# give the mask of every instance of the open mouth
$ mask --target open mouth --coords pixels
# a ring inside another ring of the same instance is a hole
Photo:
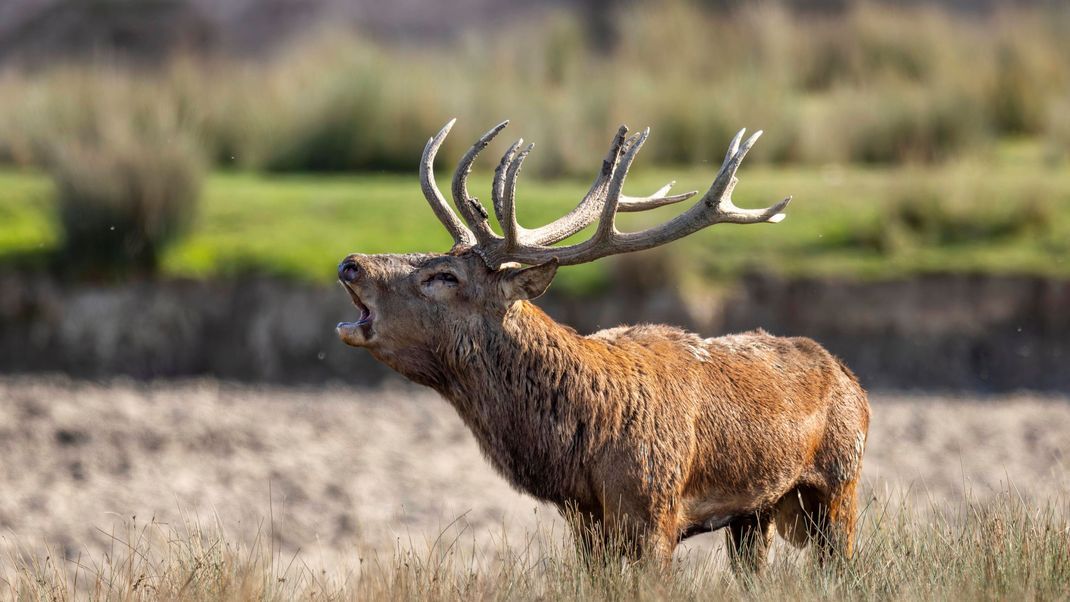
[[[359,319],[355,322],[343,322],[338,325],[338,329],[350,330],[359,328],[366,339],[371,337],[372,331],[373,315],[370,308],[362,302],[350,285],[343,283],[343,286],[350,297],[353,304],[360,312]]]

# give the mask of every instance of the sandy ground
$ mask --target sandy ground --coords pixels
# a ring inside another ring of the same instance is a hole
[[[121,381],[103,385],[57,379],[0,377],[0,564],[14,547],[40,551],[46,543],[62,555],[99,554],[114,544],[109,533],[153,518],[173,525],[191,521],[218,524],[231,537],[245,542],[270,530],[283,555],[295,552],[325,561],[350,556],[359,545],[387,550],[399,540],[428,541],[459,516],[467,537],[479,545],[497,545],[503,536],[519,542],[532,528],[561,527],[552,509],[510,489],[486,464],[470,434],[446,403],[430,391],[404,387],[381,389],[250,387],[203,380],[143,384]],[[873,421],[864,469],[866,499],[893,499],[939,506],[958,505],[966,493],[983,500],[1013,485],[1017,495],[1043,501],[1070,491],[1070,399],[1022,395],[987,399],[873,395]],[[721,541],[706,536],[692,540],[699,547]]]

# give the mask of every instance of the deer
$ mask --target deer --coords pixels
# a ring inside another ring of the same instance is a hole
[[[502,234],[493,231],[484,204],[469,194],[467,182],[475,159],[509,123],[503,121],[480,137],[462,157],[452,179],[452,195],[460,219],[438,188],[433,171],[436,154],[456,120],[451,120],[425,145],[419,168],[422,193],[455,243],[447,253],[347,255],[338,266],[338,278],[360,317],[337,325],[337,334],[346,345],[366,349],[373,357],[415,383],[434,389],[451,404],[476,440],[485,458],[513,487],[557,508],[566,517],[578,546],[590,552],[612,534],[625,542],[618,554],[635,560],[647,554],[670,564],[676,545],[694,535],[725,529],[731,567],[741,573],[762,571],[776,533],[796,547],[814,546],[821,561],[852,554],[857,508],[857,490],[868,432],[869,408],[866,392],[849,368],[810,338],[781,338],[759,330],[708,339],[669,325],[622,326],[583,335],[551,318],[531,302],[547,290],[559,267],[661,246],[716,224],[779,223],[791,196],[766,209],[740,209],[731,200],[740,164],[762,132],[743,140],[745,129],[736,134],[709,190],[687,210],[665,223],[630,233],[616,229],[617,213],[645,211],[691,199],[698,191],[670,195],[674,181],[645,198],[622,195],[625,178],[650,129],[633,134],[621,125],[591,187],[573,210],[547,225],[528,229],[517,223],[515,190],[519,172],[533,145],[517,140],[504,154],[492,177],[492,206]],[[593,224],[594,233],[581,243],[556,245]]]

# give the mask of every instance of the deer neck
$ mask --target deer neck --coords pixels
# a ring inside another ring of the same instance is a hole
[[[488,325],[472,338],[459,341],[442,361],[450,376],[435,387],[449,400],[472,431],[484,452],[495,466],[518,487],[544,499],[575,497],[578,484],[563,482],[561,475],[580,475],[585,453],[591,443],[589,425],[594,413],[588,402],[589,396],[578,394],[580,388],[589,386],[600,379],[583,359],[585,340],[569,327],[559,324],[529,302],[518,302],[511,307],[500,324]]]

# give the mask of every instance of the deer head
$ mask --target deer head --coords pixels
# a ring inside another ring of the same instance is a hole
[[[692,207],[667,223],[637,232],[620,232],[615,225],[616,213],[643,211],[687,200],[698,192],[669,195],[673,182],[647,197],[629,197],[621,193],[630,166],[649,135],[649,129],[628,137],[626,126],[619,129],[590,190],[573,210],[550,224],[530,230],[516,223],[515,186],[523,162],[533,148],[519,140],[506,151],[494,174],[492,189],[493,208],[502,231],[501,236],[490,228],[487,209],[467,191],[467,180],[475,158],[509,122],[502,122],[483,135],[462,158],[451,183],[454,202],[464,220],[463,224],[437,187],[433,173],[433,159],[455,121],[451,120],[425,147],[420,166],[421,187],[433,211],[454,239],[454,247],[445,254],[414,254],[350,255],[341,262],[337,276],[361,314],[357,322],[343,322],[336,328],[341,339],[349,345],[369,348],[378,358],[420,383],[430,379],[426,373],[434,355],[455,349],[476,334],[499,326],[513,304],[542,295],[560,266],[584,263],[609,255],[642,250],[662,245],[717,223],[747,224],[782,221],[790,197],[762,210],[739,209],[731,201],[738,166],[762,132],[743,140],[743,129],[735,136],[711,188]],[[566,246],[554,245],[597,221],[596,231],[589,240]]]

